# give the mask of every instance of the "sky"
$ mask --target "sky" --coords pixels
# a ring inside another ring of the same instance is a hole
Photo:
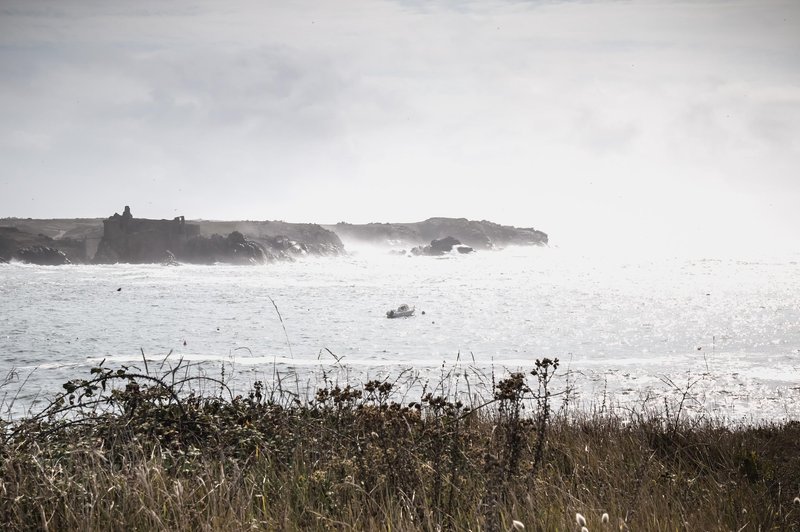
[[[317,223],[415,221],[434,216],[465,217],[545,230],[554,245],[600,251],[606,249],[714,253],[742,248],[800,252],[800,4],[797,0],[585,1],[260,0],[223,2],[68,0],[0,0],[0,217],[106,217],[130,204],[135,217],[278,220]]]

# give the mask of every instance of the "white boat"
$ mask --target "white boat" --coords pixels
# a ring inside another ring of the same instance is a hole
[[[406,304],[402,304],[396,309],[389,310],[386,314],[387,318],[409,317],[413,315],[415,311],[415,307],[410,307]]]

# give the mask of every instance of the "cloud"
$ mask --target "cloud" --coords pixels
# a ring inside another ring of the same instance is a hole
[[[632,219],[643,234],[700,233],[675,213],[681,204],[735,221],[800,191],[791,176],[798,161],[799,41],[795,31],[800,9],[794,2],[443,2],[430,3],[369,1],[317,2],[164,2],[111,3],[89,2],[5,2],[0,10],[0,184],[16,195],[37,197],[29,204],[0,199],[0,212],[25,216],[101,214],[122,203],[143,204],[136,212],[154,217],[176,208],[190,216],[369,221],[459,215],[541,227],[556,235],[582,235],[588,222],[631,232]],[[797,223],[799,216],[781,208],[780,215],[752,221],[765,229]],[[703,240],[713,239],[723,228],[715,227]],[[715,216],[703,214],[709,228]]]

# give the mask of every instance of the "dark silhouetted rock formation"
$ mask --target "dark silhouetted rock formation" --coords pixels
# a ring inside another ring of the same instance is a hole
[[[204,264],[222,263],[241,264],[261,264],[273,260],[290,259],[302,254],[331,255],[341,254],[345,251],[340,239],[333,233],[315,224],[290,224],[283,222],[224,222],[210,221],[186,222],[183,217],[166,220],[137,219],[132,216],[130,209],[126,206],[122,216],[118,213],[104,221],[104,232],[94,259],[95,263],[171,263],[175,261]]]
[[[37,264],[50,265],[86,262],[86,242],[68,238],[54,239],[44,234],[32,234],[28,232],[22,231],[15,227],[0,227],[0,257],[6,262],[17,260]]]
[[[201,234],[208,236],[215,233],[220,234],[226,234],[235,231],[242,233],[249,239],[262,245],[270,260],[292,259],[301,255],[335,256],[344,254],[345,250],[341,240],[335,233],[316,224],[289,223],[280,221],[200,221]]]
[[[473,248],[466,246],[462,246],[459,240],[451,236],[444,237],[446,238],[432,240],[429,245],[415,247],[411,249],[411,254],[414,255],[439,256],[449,253],[455,248],[456,248],[458,252],[463,254],[473,252]]]
[[[163,261],[168,251],[178,257],[182,256],[187,240],[200,234],[199,226],[186,224],[183,217],[177,217],[171,220],[134,219],[128,206],[126,206],[122,215],[117,213],[104,221],[104,232],[94,259],[94,263],[158,263]]]
[[[185,262],[212,264],[216,262],[245,265],[258,264],[263,264],[268,260],[264,249],[259,243],[245,239],[241,233],[234,231],[226,237],[216,234],[209,237],[200,236],[194,237],[187,242],[182,257]]]
[[[18,258],[26,263],[52,266],[70,264],[70,261],[63,252],[55,248],[44,246],[36,245],[30,247],[24,248],[17,251]]]
[[[221,262],[248,263],[278,260],[291,260],[304,255],[334,256],[344,254],[343,238],[399,247],[424,249],[431,242],[449,236],[463,244],[454,245],[458,253],[468,253],[476,249],[493,249],[513,245],[547,245],[548,235],[535,229],[506,226],[487,221],[474,221],[461,218],[431,218],[422,222],[408,223],[352,225],[343,222],[333,226],[325,226],[277,221],[186,221],[182,216],[169,220],[138,219],[133,216],[127,206],[124,211],[107,219],[32,219],[10,218],[0,219],[0,260],[20,260],[18,250],[38,245],[59,250],[73,263],[93,262],[98,263],[130,262],[135,263],[173,263],[177,261],[205,263]]]
[[[441,239],[435,239],[431,241],[430,246],[432,251],[436,253],[449,253],[454,246],[462,244],[459,240],[451,236],[446,237]]]
[[[55,219],[6,218],[0,220],[0,226],[16,227],[19,231],[36,235],[40,235],[48,237],[54,241],[47,245],[58,248],[66,254],[73,263],[88,262],[94,257],[99,243],[103,235],[103,220],[98,218]]]

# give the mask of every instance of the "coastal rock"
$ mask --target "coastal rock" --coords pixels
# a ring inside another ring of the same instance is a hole
[[[548,234],[532,228],[520,228],[502,225],[484,220],[478,221],[461,218],[430,218],[421,222],[407,223],[386,223],[352,224],[341,222],[335,225],[326,227],[335,232],[342,238],[396,247],[401,246],[417,246],[424,247],[424,243],[439,238],[443,235],[449,235],[469,247],[476,249],[494,249],[512,245],[534,245],[543,246],[548,244]]]
[[[180,264],[174,255],[171,251],[167,250],[164,258],[161,263],[164,266],[179,266]]]
[[[411,249],[411,254],[417,256],[421,255],[428,256],[439,256],[450,253],[455,246],[459,253],[469,253],[473,251],[473,248],[466,246],[462,246],[459,240],[451,236],[432,240],[430,244],[425,246],[418,246]]]
[[[116,213],[104,221],[104,232],[93,261],[97,263],[160,263],[168,251],[179,257],[183,255],[184,249],[188,241],[201,233],[198,226],[186,223],[182,216],[169,220],[158,220],[133,218],[130,208],[126,206],[122,215]]]
[[[0,218],[0,258],[8,261],[16,257],[17,250],[35,245],[41,245],[61,250],[72,263],[92,262],[97,263],[160,263],[165,261],[167,251],[172,252],[177,261],[206,263],[231,260],[240,263],[240,252],[231,258],[227,252],[211,256],[194,255],[187,258],[185,247],[195,237],[241,233],[247,241],[257,243],[263,251],[266,260],[294,260],[305,255],[337,256],[346,253],[341,239],[351,239],[398,249],[412,250],[417,254],[427,254],[426,247],[446,234],[459,241],[462,248],[483,249],[496,249],[511,245],[547,245],[548,234],[532,228],[521,228],[501,225],[484,220],[478,221],[461,218],[430,218],[421,222],[405,223],[338,224],[329,226],[278,221],[212,221],[206,220],[186,221],[182,216],[169,220],[154,220],[135,218],[127,206],[122,212],[107,219],[50,219]],[[251,250],[245,253],[258,262],[260,256],[258,252]],[[455,249],[461,253],[468,252],[456,245]]]
[[[256,242],[245,239],[243,235],[236,230],[228,235],[227,240],[228,248],[230,255],[230,262],[237,264],[264,264],[266,261],[266,255],[262,246]]]
[[[17,255],[20,260],[27,263],[39,265],[45,265],[49,266],[70,264],[71,262],[63,252],[55,248],[37,245],[17,250]]]
[[[297,255],[308,253],[308,247],[306,244],[300,243],[283,235],[279,235],[268,239],[267,242],[274,250],[281,252],[286,252]]]
[[[451,236],[446,237],[441,239],[435,239],[431,241],[430,246],[432,252],[439,254],[449,253],[454,246],[461,245],[461,242],[457,239]]]
[[[55,239],[43,234],[33,234],[14,227],[0,227],[0,258],[7,262],[13,259],[18,259],[26,262],[47,264],[51,262],[60,264],[85,262],[87,242],[69,238]],[[59,256],[43,251],[44,248],[54,250],[63,255],[63,259]],[[29,259],[21,258],[21,253]]]
[[[267,255],[264,249],[259,243],[248,240],[237,230],[225,237],[215,234],[210,237],[197,236],[191,239],[186,243],[183,256],[187,262],[210,264],[219,262],[244,265],[255,264],[263,264],[267,262]]]
[[[100,243],[106,235],[107,220],[95,218],[54,219],[4,218],[0,222],[0,257],[9,260],[17,249],[36,244],[48,245],[64,252],[72,262],[91,262],[104,263],[127,262],[161,262],[165,259],[162,251],[171,250],[178,260],[183,260],[181,247],[175,243],[162,243],[164,249],[157,249],[138,258],[129,254],[119,232],[108,235],[107,241],[100,249]],[[186,241],[196,236],[227,235],[234,231],[242,233],[246,239],[261,244],[269,260],[293,260],[301,255],[338,256],[345,253],[344,244],[334,232],[317,224],[276,221],[233,221],[185,220]],[[130,231],[137,232],[142,229],[152,232],[156,240],[163,237],[155,235],[164,233],[162,223],[171,224],[176,220],[152,220],[148,227],[138,226],[140,220],[132,215],[132,209],[128,209],[113,217],[121,224],[123,217]],[[13,241],[7,250],[3,250],[3,229],[27,235],[22,242]],[[284,246],[280,241],[283,237],[297,245]],[[109,245],[108,239],[118,242]],[[163,247],[153,242],[157,248]]]
[[[208,236],[214,233],[224,234],[233,231],[241,232],[250,240],[261,244],[270,259],[281,260],[293,260],[301,255],[330,256],[338,256],[345,253],[344,245],[340,239],[335,233],[316,224],[291,223],[280,221],[239,221],[235,222],[217,221],[200,221],[201,234]]]
[[[293,260],[297,256],[308,254],[325,255],[338,255],[344,253],[344,246],[335,234],[315,224],[291,224],[284,222],[253,221],[235,222],[201,221],[189,223],[182,217],[177,217],[172,220],[157,220],[134,218],[129,207],[125,206],[123,214],[116,213],[104,221],[103,235],[94,258],[95,263],[161,263],[175,261],[206,264],[219,262],[238,264],[260,264],[274,260]]]

